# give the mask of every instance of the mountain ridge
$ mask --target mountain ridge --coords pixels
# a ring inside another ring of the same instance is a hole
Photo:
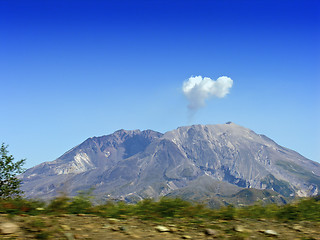
[[[75,195],[77,191],[95,187],[94,193],[101,199],[111,198],[135,200],[151,197],[165,196],[176,190],[186,187],[201,176],[210,176],[213,180],[231,184],[241,188],[270,189],[286,197],[301,196],[311,196],[319,193],[320,183],[320,164],[306,158],[294,151],[281,146],[268,137],[233,123],[229,122],[225,124],[184,126],[163,134],[152,130],[118,130],[112,134],[89,138],[53,161],[40,164],[26,171],[21,177],[23,181],[22,188],[28,197],[50,198],[55,196],[63,189],[71,195]]]

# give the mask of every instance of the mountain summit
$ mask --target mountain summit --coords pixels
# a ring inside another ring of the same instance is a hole
[[[143,131],[137,130],[132,131],[120,130],[110,135],[90,138],[67,152],[53,162],[45,162],[27,170],[21,177],[23,181],[22,188],[25,192],[27,197],[34,197],[46,199],[57,196],[61,191],[73,196],[80,190],[88,189],[93,187],[95,195],[101,198],[111,198],[131,200],[137,200],[149,197],[157,197],[176,193],[185,189],[191,192],[203,184],[210,188],[210,185],[218,186],[210,189],[225,188],[230,189],[231,194],[245,188],[270,189],[284,196],[310,196],[319,194],[320,182],[320,164],[312,161],[292,150],[280,146],[267,137],[233,123],[229,122],[225,124],[211,125],[195,125],[182,127],[164,134],[150,130]]]

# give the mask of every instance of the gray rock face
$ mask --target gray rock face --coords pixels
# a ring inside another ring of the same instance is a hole
[[[27,197],[34,197],[46,199],[56,196],[61,191],[72,196],[80,190],[94,188],[94,194],[101,198],[111,198],[124,199],[128,201],[136,201],[143,198],[164,196],[179,189],[190,189],[189,185],[201,189],[201,185],[208,185],[208,178],[215,182],[222,182],[229,183],[240,189],[245,188],[268,189],[273,190],[285,196],[309,196],[318,194],[320,186],[320,164],[307,159],[296,152],[280,146],[266,136],[257,134],[250,130],[233,123],[214,125],[196,125],[184,127],[162,134],[151,130],[141,131],[137,130],[131,131],[120,130],[107,136],[89,138],[54,161],[46,162],[27,170],[22,176],[23,183],[22,188],[25,192]]]

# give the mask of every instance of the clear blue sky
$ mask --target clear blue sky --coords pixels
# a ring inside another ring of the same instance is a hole
[[[16,159],[27,158],[26,167],[30,167],[45,161],[51,161],[89,137],[109,134],[119,129],[151,129],[163,132],[185,125],[198,124],[216,124],[231,121],[274,139],[278,144],[290,148],[315,161],[320,161],[320,2],[315,0],[268,0],[250,1],[246,0],[192,1],[156,1],[150,0],[78,1],[31,1],[0,0],[0,141],[9,144],[9,151]],[[187,102],[181,91],[183,81],[197,75],[214,79],[224,75],[233,79],[233,86],[227,96],[221,99],[212,99],[190,119],[188,115]]]

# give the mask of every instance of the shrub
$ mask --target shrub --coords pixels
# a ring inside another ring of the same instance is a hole
[[[233,205],[229,205],[227,206],[222,208],[217,212],[219,212],[218,217],[219,215],[219,218],[226,220],[233,220],[235,216],[235,212],[236,213],[235,209]]]
[[[91,195],[92,190],[88,190],[90,191],[79,191],[77,196],[73,197],[69,205],[68,206],[68,212],[71,213],[75,214],[78,213],[88,213],[92,212],[92,206],[91,199],[93,199],[93,197]]]
[[[276,216],[278,219],[287,221],[288,220],[297,220],[301,219],[300,211],[299,210],[298,206],[293,205],[289,204],[281,207],[276,214]]]
[[[69,198],[63,195],[52,200],[47,207],[47,211],[51,213],[66,213],[70,204]]]
[[[187,202],[178,198],[173,199],[169,198],[162,197],[159,202],[156,202],[154,211],[156,211],[160,216],[161,217],[185,217],[187,213],[187,212],[183,211],[191,207],[191,203]]]
[[[155,219],[160,217],[158,213],[155,210],[156,204],[153,199],[144,199],[136,204],[135,207],[135,214],[139,216],[140,218],[145,219]]]
[[[5,146],[3,142],[0,148],[0,198],[12,198],[19,197],[22,192],[19,188],[20,188],[21,180],[16,177],[16,175],[24,172],[24,169],[22,167],[25,161],[25,159],[19,160],[21,161],[14,162],[14,158],[12,155],[8,155],[7,146]]]
[[[21,198],[16,198],[14,199],[9,199],[3,200],[5,199],[0,200],[0,213],[16,214],[20,214],[24,213],[25,214],[36,215],[42,212],[37,209],[43,209],[45,205],[45,203],[40,201],[34,200],[29,200]]]
[[[126,218],[126,217],[134,214],[134,205],[131,205],[124,202],[123,201],[117,202],[108,201],[106,204],[96,206],[92,208],[92,212],[98,215],[103,217],[120,218]]]
[[[309,199],[307,199],[303,200],[298,203],[298,208],[302,219],[300,220],[307,220],[316,221],[320,221],[320,202],[313,198]]]

